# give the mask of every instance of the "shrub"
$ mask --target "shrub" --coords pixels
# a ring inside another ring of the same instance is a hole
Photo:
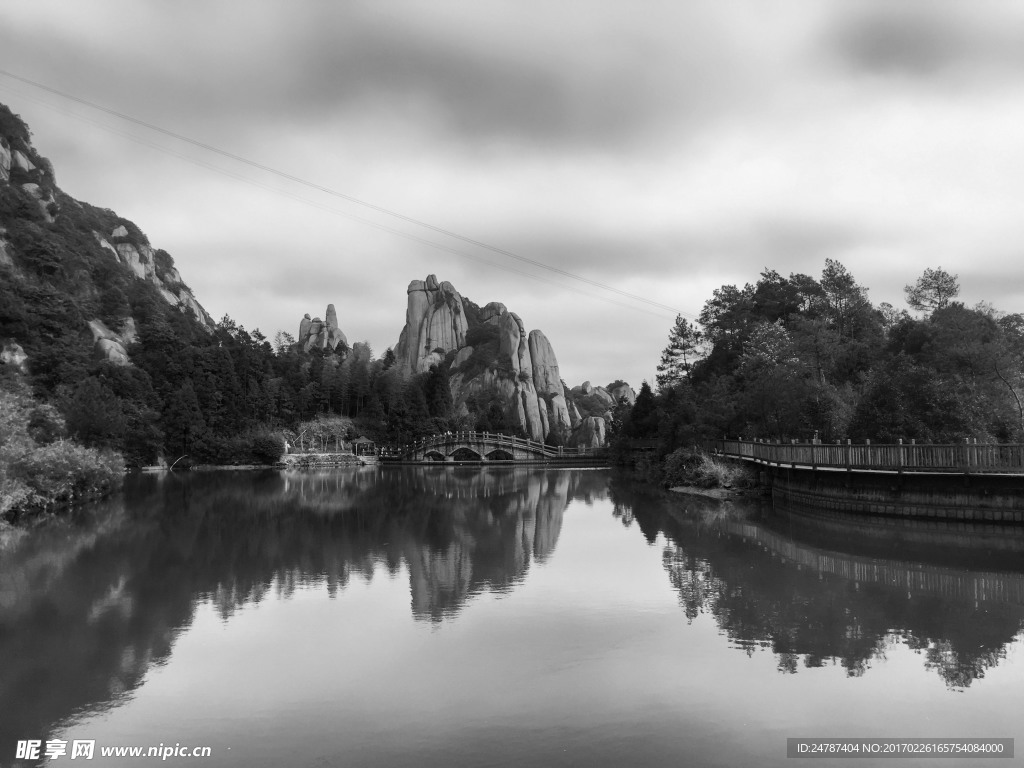
[[[269,433],[260,433],[255,436],[252,441],[251,451],[256,462],[267,464],[273,464],[279,461],[284,453],[284,442],[280,435]]]
[[[702,488],[723,488],[746,487],[752,485],[752,477],[748,468],[718,459],[697,449],[689,449],[679,448],[665,458],[663,482],[667,486],[690,485]]]
[[[55,506],[90,500],[103,496],[120,487],[123,479],[123,461],[120,455],[113,451],[103,451],[86,448],[70,441],[61,440],[35,449],[21,456],[14,464],[12,474],[30,491],[27,496],[23,494],[20,506],[24,509],[50,509]]]

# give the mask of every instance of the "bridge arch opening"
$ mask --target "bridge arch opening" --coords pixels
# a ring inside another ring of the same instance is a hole
[[[508,451],[500,448],[491,451],[486,454],[487,459],[493,461],[506,461],[513,460],[514,456]]]
[[[429,461],[444,461],[445,457],[440,452],[436,451],[429,451],[425,454],[424,458]]]
[[[452,457],[454,461],[481,461],[481,455],[475,451],[465,447],[461,447],[452,453]]]

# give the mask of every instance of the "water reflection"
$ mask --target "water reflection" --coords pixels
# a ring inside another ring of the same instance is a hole
[[[839,662],[851,677],[861,675],[895,643],[902,643],[922,656],[925,667],[938,673],[950,688],[966,688],[1006,657],[1006,650],[1024,627],[1024,532],[1014,528],[977,526],[966,532],[961,524],[911,521],[888,522],[767,505],[726,505],[698,498],[668,499],[621,481],[613,486],[614,509],[624,522],[634,519],[649,542],[654,543],[661,532],[666,538],[663,563],[688,618],[709,613],[735,646],[751,654],[758,646],[772,649],[783,674]]]
[[[240,608],[276,596],[287,597],[304,585],[321,585],[332,598],[354,580],[408,579],[411,619],[420,623],[451,621],[481,592],[507,592],[522,582],[536,562],[556,561],[568,502],[608,500],[630,537],[637,530],[661,551],[662,563],[685,617],[711,616],[732,645],[749,654],[768,647],[785,674],[836,662],[852,676],[862,675],[896,643],[909,647],[952,688],[966,688],[1000,663],[1024,625],[1024,532],[1013,528],[968,530],[939,524],[857,521],[807,510],[721,504],[667,496],[597,471],[443,468],[381,468],[321,473],[229,473],[134,477],[123,496],[76,518],[32,532],[0,554],[0,750],[20,739],[45,738],[54,723],[120,704],[138,688],[148,669],[167,660],[178,635],[190,628],[200,603],[212,604],[226,622]],[[599,567],[628,585],[636,562],[610,559]],[[636,618],[629,606],[615,605],[603,619],[611,627]],[[599,659],[604,636],[595,630],[593,657]],[[679,616],[669,600],[666,615]]]
[[[0,712],[0,744],[11,745],[16,739],[37,738],[55,721],[81,708],[113,705],[138,685],[149,666],[167,657],[177,634],[192,623],[197,600],[211,600],[225,619],[241,606],[263,600],[272,590],[286,598],[301,584],[324,583],[332,597],[355,576],[370,582],[382,562],[394,576],[405,562],[409,576],[412,614],[417,620],[438,621],[456,614],[471,596],[484,590],[507,590],[523,578],[533,560],[542,561],[555,551],[566,505],[573,498],[592,499],[606,493],[606,480],[597,472],[510,468],[467,470],[388,468],[385,483],[378,468],[348,472],[166,475],[132,478],[123,496],[76,518],[24,536],[0,558]]]

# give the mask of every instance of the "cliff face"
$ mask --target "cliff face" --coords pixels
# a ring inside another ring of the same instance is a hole
[[[461,296],[448,281],[439,283],[434,275],[430,275],[424,280],[412,280],[407,289],[407,303],[406,320],[397,345],[394,350],[398,364],[414,373],[426,372],[433,365],[442,361],[448,352],[464,347],[468,327]]]
[[[479,325],[471,330],[462,297],[449,282],[440,283],[431,274],[425,281],[414,280],[408,287],[406,322],[395,350],[397,363],[410,375],[427,371],[431,365],[442,364],[453,351],[449,372],[449,384],[455,409],[467,414],[470,404],[497,399],[504,411],[506,422],[520,429],[532,439],[542,441],[553,432],[562,440],[568,439],[573,427],[554,351],[544,333],[536,329],[527,333],[520,317],[498,302],[492,302],[479,311]]]
[[[167,253],[153,248],[141,230],[112,212],[76,200],[58,188],[51,163],[34,149],[27,126],[4,105],[0,104],[0,270],[6,270],[5,279],[16,295],[33,296],[43,289],[65,299],[77,308],[74,328],[62,328],[63,333],[77,334],[83,345],[91,342],[93,355],[120,365],[131,364],[124,347],[134,340],[132,305],[148,300],[135,283],[144,283],[151,287],[148,295],[192,316],[203,327],[210,330],[216,325],[187,286]],[[5,334],[17,337],[16,328],[8,328]]]

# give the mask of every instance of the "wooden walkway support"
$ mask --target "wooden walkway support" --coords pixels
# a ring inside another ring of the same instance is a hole
[[[1024,475],[1024,444],[979,444],[975,441],[958,444],[922,444],[899,442],[895,444],[854,444],[848,440],[844,443],[828,444],[819,442],[805,443],[790,443],[724,439],[705,441],[705,449],[719,455],[741,459],[768,466],[835,470],[902,473],[985,474],[1005,474]]]

